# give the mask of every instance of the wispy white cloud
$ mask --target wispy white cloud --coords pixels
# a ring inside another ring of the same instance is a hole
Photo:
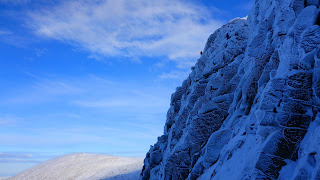
[[[56,154],[48,153],[30,152],[13,151],[9,152],[0,152],[0,176],[12,176],[17,174],[38,164],[44,161],[54,157],[58,155]]]
[[[12,34],[12,32],[8,30],[0,29],[0,36],[12,35],[10,34]]]
[[[0,134],[0,137],[2,145],[7,146],[16,146],[17,144],[20,146],[35,146],[39,147],[40,144],[44,146],[55,146],[59,147],[69,145],[67,144],[72,144],[94,142],[103,142],[104,139],[101,136],[84,134],[78,134],[69,132],[62,130],[58,131],[46,133],[45,135],[38,134],[38,133],[34,135],[26,135],[21,133],[9,134]],[[44,132],[45,128],[42,132],[43,134]]]
[[[116,56],[125,57],[136,60],[140,57],[150,57],[165,56],[172,60],[177,62],[179,66],[184,67],[193,64],[200,51],[203,47],[208,36],[221,25],[221,22],[212,18],[211,14],[207,8],[198,4],[187,3],[180,0],[164,0],[160,1],[140,0],[119,0],[115,1],[111,0],[91,1],[80,0],[78,1],[70,0],[72,1],[65,1],[56,6],[30,12],[28,18],[27,22],[33,29],[37,35],[66,42],[88,51],[97,57],[104,56]]]
[[[40,76],[29,73],[27,73],[30,78],[31,76],[31,81],[24,86],[20,86],[16,91],[4,96],[0,105],[8,104],[13,105],[43,104],[55,102],[59,102],[76,107],[98,109],[114,109],[121,110],[125,108],[129,112],[137,110],[146,110],[151,113],[165,111],[169,105],[169,99],[163,97],[170,97],[171,90],[170,88],[160,87],[153,85],[141,86],[140,84],[130,83],[126,83],[114,81],[101,77],[92,74],[81,78],[53,77],[48,77]],[[3,123],[7,122],[3,120]]]
[[[250,0],[246,2],[245,2],[235,8],[242,10],[247,10],[245,11],[251,10],[254,4],[254,0]]]
[[[86,76],[74,78],[70,77],[60,77],[56,75],[41,75],[28,73],[28,78],[22,83],[18,85],[9,93],[0,95],[1,101],[0,106],[12,110],[17,107],[21,107],[24,112],[33,112],[31,113],[22,113],[24,124],[18,123],[18,126],[2,126],[0,123],[0,138],[1,146],[6,147],[23,148],[27,151],[33,151],[33,149],[43,149],[47,148],[56,149],[63,152],[70,150],[76,151],[79,146],[86,146],[80,151],[98,151],[110,153],[129,148],[134,151],[143,149],[147,150],[151,144],[155,141],[157,136],[161,134],[163,130],[163,119],[165,119],[166,111],[169,106],[170,95],[175,87],[167,86],[164,87],[156,83],[146,84],[142,82],[125,82],[109,78],[105,76],[100,76],[91,74]],[[9,123],[7,119],[2,123]],[[33,113],[35,108],[37,113]],[[57,111],[56,107],[60,107]]]
[[[2,165],[3,166],[5,166],[11,164],[23,164],[28,166],[27,164],[31,163],[33,165],[37,164],[55,156],[57,156],[56,155],[48,153],[30,152],[18,152],[12,151],[14,152],[0,152],[0,174],[2,174],[1,171]],[[31,167],[30,165],[29,169]],[[2,169],[2,170],[6,170],[4,169]]]
[[[22,123],[20,122],[24,119],[16,116],[5,114],[0,114],[0,125],[5,126],[3,125],[9,126],[13,126],[19,123]]]
[[[10,45],[17,47],[25,47],[28,41],[25,37],[16,35],[13,31],[6,29],[0,29],[0,42],[3,42]]]
[[[119,93],[108,93],[104,96],[100,96],[102,97],[98,99],[96,97],[88,98],[82,98],[71,103],[75,105],[87,108],[111,108],[115,109],[124,108],[132,110],[134,109],[137,110],[148,109],[149,111],[147,112],[155,112],[153,111],[159,112],[159,110],[164,110],[169,107],[168,106],[169,103],[166,98],[165,100],[162,95],[160,96],[154,96],[150,94],[147,94],[151,92],[148,92],[144,91],[140,89],[139,92],[135,92],[130,90],[125,94]],[[118,86],[118,88],[113,88],[113,90],[119,89],[118,90],[122,87]],[[127,86],[126,88],[128,89],[131,87]]]
[[[14,133],[0,133],[1,146],[7,146],[30,147],[41,148],[42,146],[56,148],[60,148],[64,149],[71,146],[76,146],[80,144],[98,144],[102,147],[107,146],[117,147],[122,146],[132,147],[137,147],[141,141],[154,141],[157,136],[162,130],[152,128],[141,131],[141,129],[124,129],[129,127],[116,128],[112,128],[101,126],[92,126],[88,125],[86,126],[82,126],[71,128],[41,128],[25,129],[33,132],[32,134]],[[5,154],[1,155],[0,153],[0,159],[15,159],[32,158],[25,155],[11,155]],[[94,151],[99,151],[99,148]],[[86,148],[90,150],[90,147]],[[130,137],[127,135],[130,134]]]
[[[41,48],[35,48],[34,51],[35,51],[35,55],[38,57],[40,57],[44,55],[45,54],[47,54],[45,53],[49,50],[45,48],[39,49]]]
[[[125,107],[136,106],[139,101],[137,101],[133,99],[122,99],[112,98],[110,99],[97,100],[81,101],[75,101],[74,104],[77,105],[85,107],[100,108],[114,108]]]
[[[44,160],[38,160],[26,159],[12,158],[6,159],[8,158],[0,158],[0,163],[39,163],[43,161]]]
[[[16,153],[8,152],[10,153],[6,152],[0,152],[0,158],[29,158],[33,157],[33,155],[29,153],[28,154],[26,153]]]
[[[64,98],[64,96],[72,97],[83,93],[82,87],[78,87],[73,83],[73,79],[64,79],[53,77],[43,77],[29,73],[25,73],[31,80],[31,81],[21,85],[16,90],[11,92],[3,97],[3,101],[0,104],[36,104],[53,101],[60,100]]]
[[[16,5],[29,3],[31,0],[0,0],[0,3],[8,4],[12,4]]]
[[[167,73],[163,73],[160,75],[159,76],[160,79],[172,79],[181,81],[187,78],[191,71],[190,70],[188,71],[174,71]]]

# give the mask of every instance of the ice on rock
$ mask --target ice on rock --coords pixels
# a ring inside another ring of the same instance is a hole
[[[189,76],[172,96],[163,136],[159,138],[157,143],[151,147],[144,161],[144,168],[139,178],[144,179],[166,180],[203,179],[320,179],[320,45],[320,33],[319,0],[256,0],[250,14],[247,18],[233,20],[216,31],[208,39],[202,55],[197,62]]]

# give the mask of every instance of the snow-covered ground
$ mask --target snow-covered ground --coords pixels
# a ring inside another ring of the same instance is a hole
[[[98,179],[111,180],[133,180],[138,179],[143,165],[143,158],[119,157],[102,155],[94,154],[88,154],[83,153],[79,154],[72,154],[63,156],[44,162],[9,179],[12,180],[77,180],[93,180]]]

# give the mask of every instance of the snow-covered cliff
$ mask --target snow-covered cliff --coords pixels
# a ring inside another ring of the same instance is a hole
[[[203,54],[193,68],[189,76],[171,97],[171,106],[168,112],[164,133],[146,155],[140,179],[163,179],[167,180],[196,179],[320,179],[320,44],[320,31],[319,0],[255,0],[254,6],[247,19],[236,19],[225,25],[210,36],[204,50]]]

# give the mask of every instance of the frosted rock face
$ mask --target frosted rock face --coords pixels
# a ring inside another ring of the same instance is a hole
[[[320,31],[319,0],[256,0],[248,19],[236,19],[225,25],[210,36],[204,50],[203,54],[193,68],[189,76],[172,96],[163,136],[159,137],[157,142],[149,151],[144,161],[144,166],[140,179],[163,179],[167,180],[200,179],[320,179],[320,83]]]

